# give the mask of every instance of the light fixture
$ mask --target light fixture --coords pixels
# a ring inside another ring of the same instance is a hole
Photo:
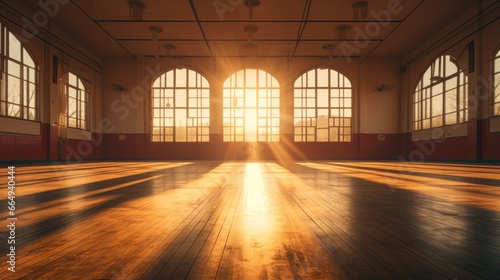
[[[357,1],[352,4],[353,12],[353,16],[354,20],[363,20],[367,18],[368,16],[368,2],[366,1]]]
[[[253,8],[258,7],[260,4],[260,0],[245,0],[244,5],[249,8],[250,12],[250,19],[254,18],[253,17]]]
[[[244,4],[249,8],[254,8],[260,5],[260,0],[245,0]]]
[[[151,31],[152,35],[152,40],[156,42],[158,40],[158,36],[162,31],[163,33],[163,29],[157,26],[150,26],[149,29]]]
[[[244,33],[245,31],[248,35],[248,42],[243,45],[243,47],[245,51],[247,56],[253,57],[257,56],[257,48],[258,48],[257,44],[253,43],[254,35],[259,29],[256,25],[253,25],[249,24],[251,25],[246,25],[244,28]]]
[[[155,57],[157,58],[159,54],[159,48],[158,41],[159,35],[162,31],[163,32],[162,28],[161,28],[157,26],[150,26],[149,29],[151,31],[152,35],[152,40],[154,43],[156,47]]]
[[[172,105],[170,103],[170,98],[167,98],[167,102],[165,106],[166,108],[170,108]]]
[[[142,20],[143,18],[143,12],[146,8],[146,4],[143,2],[139,0],[130,0],[129,2],[128,0],[129,12],[129,16],[131,20]]]
[[[323,49],[328,51],[328,56],[331,57],[332,57],[333,50],[337,47],[333,44],[327,44],[323,46]]]
[[[249,41],[251,42],[253,39],[254,34],[260,29],[255,25],[249,24],[251,25],[247,25],[244,27],[244,31],[248,34]]]
[[[321,57],[325,60],[324,64],[325,65],[319,68],[324,69],[325,69],[329,68],[329,64],[331,63],[333,55],[333,50],[337,47],[333,44],[327,44],[323,46],[324,47],[322,48],[328,52],[328,56],[326,57]]]
[[[170,50],[171,51],[176,50],[176,46],[172,44],[167,44],[169,43],[165,44],[164,43],[163,47],[166,51],[167,56],[171,56]]]
[[[337,34],[337,38],[340,40],[346,40],[347,38],[347,31],[349,31],[352,27],[349,25],[340,25],[336,27],[335,30]]]

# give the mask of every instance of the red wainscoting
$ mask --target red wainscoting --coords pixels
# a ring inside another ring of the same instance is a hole
[[[62,152],[61,151],[62,156],[62,160],[63,160],[69,163],[74,163],[83,161],[88,160],[97,159],[95,155],[96,150],[93,141],[81,140],[71,139],[67,139],[69,140],[63,142],[61,146]]]
[[[484,119],[481,125],[482,131],[481,148],[480,153],[481,151],[482,160],[491,161],[500,161],[500,132],[490,133],[489,123],[490,119]]]
[[[105,159],[142,159],[147,157],[144,153],[145,144],[144,140],[146,139],[147,135],[143,134],[103,134],[102,153],[102,157]]]
[[[360,134],[360,159],[396,159],[401,156],[404,157],[405,155],[404,150],[402,150],[402,140],[404,139],[401,134]]]
[[[58,160],[59,155],[58,152],[58,126],[54,125],[44,124],[43,123],[41,127],[42,129],[42,147],[44,147],[44,153],[43,160]]]
[[[482,151],[483,156],[483,160],[487,160],[491,161],[492,160],[499,161],[500,159],[500,133],[487,133],[485,138],[487,138],[482,142],[485,143],[485,144]]]
[[[211,135],[211,142],[205,143],[151,143],[149,134],[92,134],[92,141],[74,140],[69,139],[63,147],[62,155],[66,161],[71,162],[96,159],[157,159],[190,160],[201,159],[236,160],[259,159],[267,160],[282,159],[309,160],[320,159],[389,159],[397,160],[402,157],[406,159],[418,161],[427,160],[500,160],[500,133],[488,133],[487,119],[469,123],[469,132],[477,129],[478,133],[474,135],[415,142],[411,140],[411,133],[397,134],[383,134],[386,139],[379,139],[379,134],[355,134],[351,143],[295,143],[291,134],[282,135],[280,143],[228,143],[222,141],[222,135],[218,134]],[[59,158],[57,127],[44,124],[41,127],[41,135],[36,136],[0,133],[0,161],[34,161],[55,160]]]
[[[408,159],[416,161],[433,160],[467,160],[467,137],[454,137],[452,138],[447,138],[431,140],[421,141],[411,141],[409,151]]]
[[[9,161],[38,161],[46,159],[47,149],[43,144],[42,135],[26,135],[14,134],[0,133],[0,161],[4,162]]]
[[[280,143],[230,143],[222,141],[222,135],[211,135],[211,141],[207,143],[155,143],[150,141],[149,135],[145,134],[106,134],[104,138],[103,153],[103,157],[107,159],[135,159],[139,158],[152,159],[184,159],[188,160],[197,159],[243,160],[248,159],[262,159],[266,160],[281,159],[358,159],[356,136],[353,142],[345,143],[295,143],[291,141],[291,135],[283,135]]]

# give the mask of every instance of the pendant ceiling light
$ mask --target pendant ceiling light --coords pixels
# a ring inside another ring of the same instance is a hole
[[[352,4],[353,12],[353,16],[354,20],[364,20],[368,18],[368,2],[366,1],[357,1]]]
[[[159,46],[158,41],[159,35],[162,31],[163,32],[162,28],[161,28],[157,26],[150,26],[149,29],[151,31],[152,35],[152,40],[155,45],[156,49],[155,56],[157,58],[159,54]]]
[[[139,0],[130,0],[129,2],[128,0],[129,12],[129,18],[132,20],[142,20],[143,18],[143,12],[146,8],[146,4],[143,2]]]
[[[252,57],[256,57],[257,55],[257,44],[253,43],[254,35],[259,29],[256,25],[249,24],[251,25],[246,25],[244,28],[244,33],[245,31],[248,35],[248,42],[244,44],[243,48],[244,47],[246,55]]]
[[[352,27],[349,25],[340,25],[336,27],[335,30],[337,34],[337,39],[340,40],[346,40],[347,38],[347,33]]]
[[[260,4],[260,0],[245,0],[244,5],[249,8],[250,12],[250,19],[254,18],[253,17],[253,8],[258,7]]]

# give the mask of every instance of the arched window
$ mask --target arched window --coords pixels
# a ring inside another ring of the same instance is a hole
[[[81,79],[72,73],[68,71],[65,82],[67,100],[67,109],[66,113],[67,121],[67,126],[69,127],[81,129],[88,129],[88,92],[85,87]]]
[[[152,109],[153,113],[152,126],[152,141],[157,142],[209,142],[210,113],[209,107],[210,103],[209,83],[202,75],[192,70],[186,69],[175,69],[164,73],[154,81],[152,89]]]
[[[305,73],[296,80],[294,86],[294,140],[297,142],[350,142],[352,139],[352,89],[350,80],[342,74],[334,70],[328,69],[314,69]]]
[[[493,70],[494,80],[494,108],[494,112],[493,110],[494,115],[500,115],[500,49],[496,54],[494,58]]]
[[[223,96],[223,141],[228,142],[278,142],[280,138],[280,91],[278,82],[273,76],[264,71],[256,69],[245,69],[237,72],[230,76],[224,83]]]
[[[414,105],[414,121],[413,126],[415,131],[420,130],[466,122],[467,120],[467,76],[459,68],[454,58],[448,55],[444,55],[437,58],[425,72],[419,82],[414,93],[413,101]]]
[[[38,95],[37,91],[38,79],[38,67],[26,49],[16,37],[5,26],[0,23],[0,70],[1,74],[0,79],[0,115],[29,120],[38,120]]]

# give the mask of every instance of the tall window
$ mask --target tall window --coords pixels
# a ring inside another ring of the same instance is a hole
[[[202,75],[194,71],[187,69],[176,69],[167,72],[158,77],[153,83],[152,92],[152,107],[153,111],[152,128],[152,141],[157,142],[209,142],[209,137],[210,113],[209,108],[210,101],[209,90],[209,83]]]
[[[88,92],[80,78],[68,71],[66,82],[67,106],[67,126],[69,127],[81,129],[88,129],[88,116],[87,112],[88,108]]]
[[[305,73],[295,81],[294,88],[294,140],[297,142],[350,142],[352,139],[352,89],[350,80],[342,74],[334,70],[328,69],[314,69]]]
[[[223,141],[228,142],[278,142],[280,130],[280,94],[279,85],[276,79],[268,73],[264,71],[256,69],[245,69],[235,73],[226,80],[224,84],[223,95]]]
[[[494,88],[494,115],[500,115],[500,49],[496,54],[496,55],[494,59]]]
[[[4,26],[0,22],[0,73],[0,115],[29,120],[38,120],[38,96],[37,92],[38,76],[38,68],[34,61],[27,50],[15,36]]]
[[[420,130],[466,122],[467,120],[467,76],[461,71],[460,71],[454,58],[448,55],[444,55],[437,58],[426,71],[418,84],[414,93],[413,101],[414,105],[414,122],[413,124],[414,130]]]

